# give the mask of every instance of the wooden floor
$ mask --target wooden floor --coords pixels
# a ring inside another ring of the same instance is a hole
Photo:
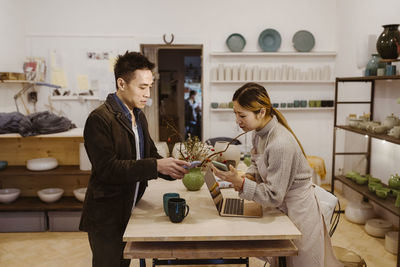
[[[0,267],[23,267],[27,266],[36,267],[84,267],[91,266],[91,253],[87,239],[86,233],[78,232],[41,232],[37,233],[0,233]],[[364,226],[351,223],[342,215],[337,229],[332,238],[333,245],[343,247],[352,250],[364,258],[368,267],[392,267],[396,266],[396,256],[387,252],[384,248],[384,239],[374,238],[368,235],[364,230]],[[255,267],[262,267],[265,263],[255,258],[250,258],[250,266]],[[346,206],[346,200],[339,195],[342,206]],[[131,266],[139,266],[138,260],[133,260]],[[151,267],[151,260],[146,260],[147,265]]]

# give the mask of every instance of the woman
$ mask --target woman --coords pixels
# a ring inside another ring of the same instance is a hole
[[[299,251],[298,256],[288,257],[287,262],[289,266],[304,267],[321,266],[343,266],[334,256],[330,240],[311,182],[312,171],[306,159],[304,151],[299,141],[288,125],[286,120],[280,112],[271,106],[271,102],[265,88],[255,83],[247,83],[236,91],[233,97],[234,109],[237,123],[245,132],[254,130],[253,138],[252,163],[245,176],[241,177],[231,165],[230,171],[224,172],[212,167],[215,174],[222,179],[231,182],[242,198],[260,203],[265,207],[279,207],[295,224],[302,233],[302,238],[294,241]]]

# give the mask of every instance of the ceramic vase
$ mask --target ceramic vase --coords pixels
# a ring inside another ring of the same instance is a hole
[[[384,30],[378,38],[376,46],[378,52],[383,59],[395,59],[399,56],[400,50],[400,34],[398,30],[398,28],[399,24],[391,24],[387,25],[383,25]]]
[[[189,173],[185,174],[183,179],[182,180],[183,183],[186,188],[190,191],[195,191],[200,190],[204,183],[204,175],[202,172],[200,167],[196,168],[193,168],[189,170]]]
[[[385,63],[381,62],[380,63],[381,56],[380,58],[379,54],[372,54],[372,56],[370,60],[368,61],[365,72],[365,76],[376,76],[377,74],[377,69],[380,68],[385,68]]]
[[[240,151],[237,145],[230,144],[226,151],[222,152],[222,153],[217,160],[222,162],[230,160],[234,160],[235,162],[235,166],[236,168],[240,161]],[[225,150],[225,149],[229,143],[230,142],[222,141],[217,141],[215,144],[214,148],[216,152]]]

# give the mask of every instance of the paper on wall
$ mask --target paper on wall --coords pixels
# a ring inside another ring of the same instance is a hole
[[[77,79],[78,89],[81,90],[86,91],[84,90],[89,90],[89,80],[87,75],[84,75],[80,74],[82,75],[77,75]]]

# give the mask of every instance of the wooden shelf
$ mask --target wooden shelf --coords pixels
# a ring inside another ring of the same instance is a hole
[[[19,138],[23,139],[38,138],[82,138],[82,142],[83,140],[83,128],[74,128],[67,131],[62,132],[58,133],[48,134],[44,134],[33,136],[23,137],[19,134],[18,133],[0,134],[0,139],[3,138]]]
[[[395,75],[397,76],[370,76],[352,77],[337,77],[336,80],[338,82],[368,82],[378,80],[398,80],[400,79],[400,75]]]
[[[3,176],[22,176],[20,175],[29,176],[47,176],[52,175],[50,176],[71,175],[86,175],[84,176],[90,175],[91,171],[80,171],[79,166],[73,165],[69,166],[59,166],[56,168],[51,170],[41,171],[32,171],[27,169],[26,166],[9,166],[5,169],[1,171],[0,170],[0,175]]]
[[[249,52],[214,52],[209,54],[212,56],[225,56],[229,57],[236,56],[240,57],[253,56],[260,56],[279,57],[313,57],[317,56],[318,57],[334,57],[336,56],[336,52],[329,51],[323,52],[264,52],[253,51]]]
[[[266,84],[277,84],[275,83],[282,84],[334,84],[335,82],[336,81],[326,80],[253,80],[255,81],[251,81],[252,82]],[[250,82],[250,81],[244,80],[220,81],[214,81],[216,80],[210,82],[213,84],[242,84]]]
[[[341,129],[348,131],[363,135],[366,135],[377,139],[384,140],[388,142],[396,144],[400,144],[400,139],[384,134],[377,134],[368,132],[368,131],[350,127],[351,126],[340,125],[335,127]]]
[[[391,197],[390,196],[385,199],[380,198],[375,195],[375,194],[370,192],[368,188],[368,185],[360,185],[347,178],[344,176],[335,176],[335,180],[336,179],[340,181],[344,184],[353,189],[367,198],[375,203],[380,206],[397,216],[400,216],[400,208],[396,208],[395,205],[395,198]]]
[[[46,203],[40,200],[39,197],[19,197],[15,202],[7,204],[0,203],[0,212],[3,211],[82,211],[83,203],[79,201],[74,197],[63,197],[56,202],[52,203]]]
[[[334,107],[298,107],[294,108],[278,108],[279,111],[330,111],[334,110]],[[210,110],[213,112],[233,112],[233,109],[231,108],[211,108]]]

